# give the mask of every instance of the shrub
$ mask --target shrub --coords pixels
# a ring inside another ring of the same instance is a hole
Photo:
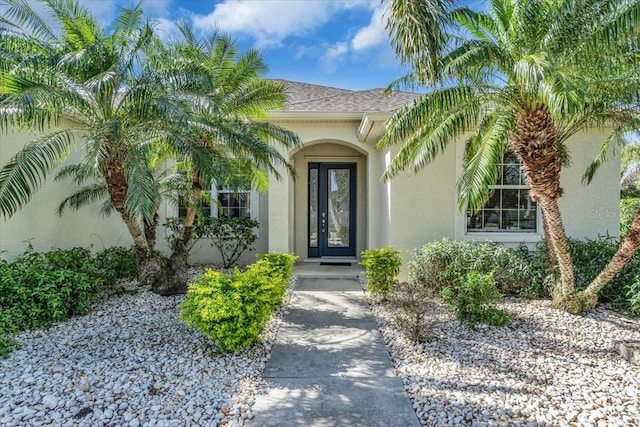
[[[500,291],[507,295],[513,295],[524,296],[531,292],[532,287],[541,286],[543,273],[533,267],[527,250],[523,247],[516,250],[504,248],[492,243],[461,242],[444,239],[437,242],[430,243],[413,251],[411,259],[408,264],[410,282],[420,284],[431,287],[437,294],[448,286],[465,278],[469,272],[474,271],[485,273],[493,272],[495,280]]]
[[[501,296],[496,286],[496,282],[493,273],[482,273],[475,271],[469,271],[462,280],[458,280],[455,284],[445,287],[442,292],[442,296],[444,301],[447,305],[448,310],[454,312],[457,319],[468,326],[473,328],[479,322],[494,326],[501,326],[510,320],[508,313],[493,306],[492,303]]]
[[[137,276],[137,270],[135,256],[132,248],[116,247],[111,247],[101,251],[96,254],[95,259],[96,269],[106,284],[111,284],[126,279],[135,279]]]
[[[252,245],[257,238],[255,231],[260,224],[256,221],[246,217],[234,218],[220,217],[216,218],[212,217],[207,217],[203,218],[198,218],[193,230],[193,235],[190,250],[197,241],[204,238],[211,239],[211,245],[217,248],[221,255],[224,268],[229,268],[234,265],[244,252],[254,250]],[[164,225],[170,232],[168,238],[170,246],[172,245],[172,239],[180,233],[183,225],[182,219],[170,218]]]
[[[390,295],[390,301],[395,305],[402,309],[402,315],[396,317],[396,321],[399,326],[407,330],[411,339],[417,342],[425,341],[430,338],[431,332],[437,325],[439,321],[433,319],[429,319],[429,314],[433,314],[437,308],[436,296],[431,288],[427,286],[404,282],[398,284],[393,290]]]
[[[93,258],[88,250],[80,248],[65,250],[59,249],[44,253],[35,253],[30,246],[27,251],[17,258],[14,262],[0,261],[0,315],[2,322],[0,329],[0,352],[6,355],[14,344],[10,335],[23,330],[50,326],[53,322],[65,320],[74,315],[87,314],[92,301],[96,298],[103,283],[102,278],[97,274]]]
[[[612,236],[601,236],[596,239],[579,240],[570,238],[568,240],[572,255],[574,266],[576,289],[584,289],[606,265],[617,251],[620,241]],[[600,301],[612,304],[615,308],[636,315],[640,315],[640,308],[637,303],[640,298],[640,255],[636,254],[632,259],[601,291],[599,295]],[[541,254],[540,258],[546,257],[546,245],[540,244],[537,249]],[[545,273],[551,274],[548,265]]]
[[[263,330],[272,310],[281,304],[289,281],[295,256],[286,254],[268,254],[263,256],[243,273],[236,269],[230,276],[209,269],[202,275],[197,277],[189,287],[186,299],[182,306],[180,317],[187,325],[197,327],[202,333],[213,341],[219,349],[226,351],[240,351],[256,341]]]
[[[389,246],[381,249],[372,249],[366,250],[361,253],[362,260],[360,264],[365,267],[365,272],[367,276],[367,287],[370,292],[375,295],[387,296],[398,283],[396,277],[399,273],[402,260],[400,255],[401,251],[393,249]]]
[[[625,198],[621,199],[620,204],[620,211],[621,215],[620,222],[620,233],[621,237],[625,237],[630,228],[632,222],[635,217],[640,210],[640,198]]]

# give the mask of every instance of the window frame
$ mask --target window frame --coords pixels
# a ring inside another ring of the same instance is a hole
[[[252,186],[247,190],[236,191],[230,190],[223,190],[219,191],[216,185],[213,183],[210,190],[202,190],[209,192],[212,202],[209,208],[209,216],[211,217],[218,218],[219,214],[219,207],[218,203],[219,199],[219,194],[224,192],[233,193],[248,193],[249,195],[248,202],[249,200],[249,211],[250,213],[249,218],[259,222],[259,210],[260,196],[258,191]],[[179,218],[180,205],[175,205],[172,217]]]
[[[494,231],[489,231],[482,229],[475,231],[468,231],[467,226],[467,210],[460,210],[456,205],[455,210],[455,236],[456,240],[478,241],[490,241],[509,244],[534,244],[540,242],[544,237],[544,233],[542,221],[542,213],[538,204],[536,210],[535,228],[530,231],[509,231],[509,229],[498,229]],[[456,176],[460,177],[464,170],[464,160],[465,144],[464,140],[459,140],[456,145]],[[527,184],[514,186],[518,189],[529,189]],[[495,186],[508,187],[513,185],[495,184]]]

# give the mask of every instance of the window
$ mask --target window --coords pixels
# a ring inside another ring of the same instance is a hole
[[[201,216],[222,217],[234,218],[241,217],[245,217],[257,220],[258,193],[248,186],[246,188],[234,189],[225,186],[220,189],[212,188],[210,200],[202,201],[200,207]],[[178,209],[178,216],[183,218],[186,214],[186,208],[181,205]]]
[[[512,153],[506,153],[502,162],[499,166],[500,170],[496,185],[491,187],[491,195],[483,207],[477,213],[473,213],[469,210],[466,215],[466,228],[468,233],[483,232],[536,233],[537,229],[537,222],[538,216],[536,203],[532,201],[529,195],[529,188],[526,184],[524,175],[521,169],[521,164]]]
[[[251,217],[251,194],[250,189],[232,190],[228,187],[224,187],[217,191],[218,209],[218,216],[226,217],[228,218]]]

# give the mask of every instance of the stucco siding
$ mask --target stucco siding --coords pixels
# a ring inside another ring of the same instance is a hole
[[[52,172],[45,183],[25,206],[10,218],[0,218],[0,250],[4,259],[13,259],[27,248],[27,239],[37,251],[46,251],[55,248],[69,248],[79,246],[98,251],[108,247],[120,245],[129,247],[132,242],[124,224],[116,213],[104,219],[99,212],[99,205],[95,204],[76,211],[66,210],[61,217],[56,212],[61,201],[72,194],[78,188],[69,180],[54,182],[56,171]],[[0,163],[3,167],[27,142],[34,140],[38,136],[25,132],[0,133]],[[82,153],[74,149],[65,164],[77,163]],[[69,123],[61,123],[62,127]]]
[[[610,133],[593,131],[589,133],[581,133],[571,138],[567,144],[570,151],[572,163],[569,168],[564,168],[561,174],[561,185],[566,193],[559,201],[559,205],[564,221],[567,235],[576,238],[595,238],[601,235],[619,236],[620,204],[620,159],[619,152],[613,155],[597,172],[592,182],[588,185],[582,184],[582,177],[588,166],[595,157],[602,143]]]
[[[416,174],[410,173],[401,173],[390,182],[390,213],[389,244],[398,249],[410,250],[422,245],[427,242],[441,239],[445,237],[453,238],[455,226],[456,198],[455,185],[456,179],[455,175],[456,167],[455,145],[453,143],[429,165]],[[395,146],[391,154],[395,155],[399,149]]]

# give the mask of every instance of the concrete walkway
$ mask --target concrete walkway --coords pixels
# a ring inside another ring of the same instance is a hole
[[[353,277],[326,274],[322,277],[299,277],[288,311],[278,335],[263,376],[267,391],[257,395],[253,409],[254,417],[244,424],[257,427],[270,426],[420,426],[400,379],[394,375],[391,363],[357,279]]]

